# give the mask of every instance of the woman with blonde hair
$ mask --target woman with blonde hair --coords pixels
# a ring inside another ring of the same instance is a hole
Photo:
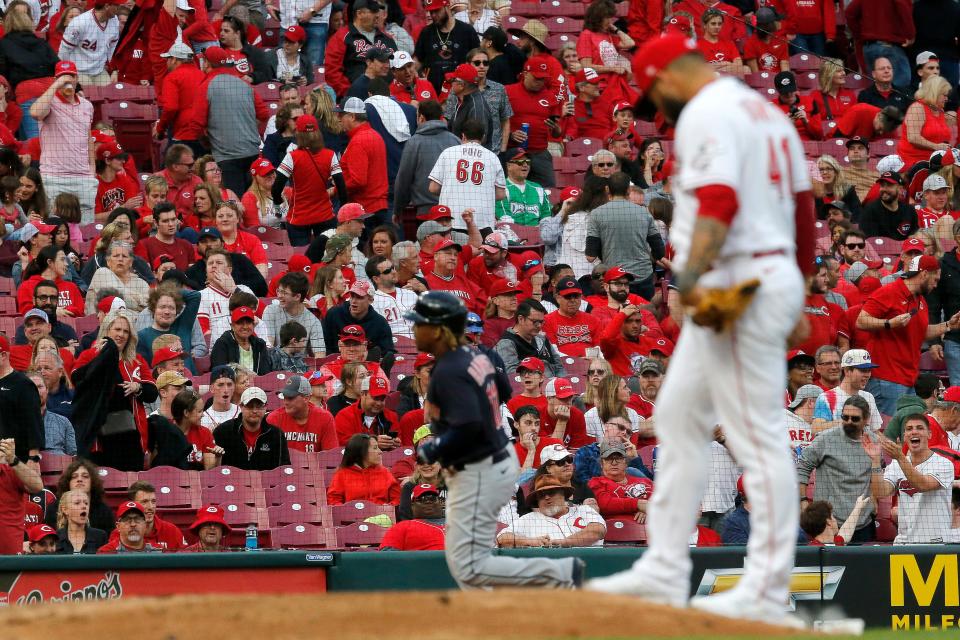
[[[924,81],[914,95],[915,100],[907,110],[901,130],[901,136],[897,146],[897,153],[905,164],[905,171],[918,162],[929,159],[932,150],[946,150],[950,148],[951,129],[947,121],[944,109],[951,87],[948,81],[940,76],[931,76]]]
[[[244,254],[250,260],[266,280],[268,276],[268,257],[259,238],[250,233],[239,229],[243,214],[241,207],[236,201],[225,200],[218,205],[215,211],[215,224],[222,237],[223,247],[228,252]]]
[[[248,227],[264,226],[281,229],[283,220],[282,215],[284,209],[275,205],[272,200],[271,190],[276,177],[275,166],[265,158],[258,158],[251,166],[252,181],[250,186],[240,202],[243,210],[243,226]]]
[[[945,237],[939,230],[931,228],[925,228],[917,231],[912,235],[924,243],[924,254],[933,256],[940,260],[945,253],[940,242],[940,237]],[[952,228],[953,222],[952,217],[947,228],[948,234],[947,239],[952,232]]]
[[[590,361],[587,372],[585,390],[583,394],[574,398],[573,403],[575,406],[585,413],[596,406],[599,395],[599,385],[602,380],[612,374],[612,368],[608,361],[602,358],[595,358]]]
[[[823,57],[821,61],[818,78],[819,86],[819,91],[813,94],[812,101],[815,109],[814,113],[822,114],[822,119],[826,121],[833,120],[839,120],[853,104],[857,103],[857,96],[853,90],[845,88],[846,78],[846,70],[840,59]]]
[[[334,100],[324,87],[316,87],[307,94],[305,99],[306,113],[315,117],[319,125],[324,144],[327,148],[332,150],[339,156],[343,154],[348,142],[348,138],[338,117],[334,110]]]
[[[215,226],[215,212],[222,201],[220,188],[215,185],[205,182],[197,185],[194,189],[194,196],[193,213],[183,216],[183,226],[191,227],[197,231],[207,226]]]
[[[837,160],[832,155],[822,155],[817,160],[817,166],[822,178],[822,195],[817,195],[815,200],[816,204],[817,217],[822,220],[827,218],[827,205],[832,202],[838,200],[843,202],[851,213],[852,219],[858,219],[861,205],[854,186],[845,182],[843,178],[842,168]]]
[[[317,271],[308,294],[309,307],[318,319],[323,320],[329,310],[341,302],[347,289],[346,281],[340,268],[329,264]]]
[[[79,455],[88,455],[96,464],[126,471],[138,471],[143,469],[148,433],[145,403],[155,402],[159,395],[148,363],[137,352],[137,334],[134,329],[136,316],[127,309],[116,309],[102,319],[96,343],[78,356],[72,376],[76,388],[73,418]]]
[[[604,436],[604,426],[611,418],[620,417],[629,420],[632,434],[636,433],[640,426],[640,418],[635,410],[627,406],[630,398],[630,391],[626,383],[626,379],[616,375],[607,375],[600,382],[597,388],[596,405],[584,414],[587,433],[599,442]]]
[[[80,489],[73,489],[65,492],[60,496],[56,513],[57,545],[57,553],[64,554],[96,554],[100,547],[106,544],[108,540],[107,532],[101,529],[95,528],[90,525],[90,497],[89,493]]]
[[[120,291],[127,308],[137,313],[146,307],[151,288],[133,269],[134,257],[132,244],[121,241],[112,241],[105,254],[106,266],[97,269],[90,282],[86,298],[85,309],[88,316],[96,313],[97,297],[97,291],[103,288],[112,288]]]

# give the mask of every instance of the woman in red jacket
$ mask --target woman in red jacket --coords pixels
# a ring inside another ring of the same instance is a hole
[[[359,500],[369,501],[378,504],[387,504],[398,505],[400,497],[400,485],[388,469],[381,464],[382,456],[376,438],[366,434],[356,434],[351,437],[346,446],[340,467],[336,472],[327,491],[328,504],[333,505],[343,504],[348,501]]]
[[[854,91],[844,88],[846,81],[846,72],[842,62],[834,58],[822,58],[819,73],[819,91],[812,94],[812,102],[824,121],[839,120],[851,106],[857,103],[857,97]]]
[[[942,76],[933,76],[926,79],[915,94],[915,101],[907,110],[901,132],[901,137],[897,146],[897,152],[905,164],[905,169],[922,160],[928,160],[932,151],[948,149],[951,135],[950,128],[946,120],[944,109],[951,86]]]

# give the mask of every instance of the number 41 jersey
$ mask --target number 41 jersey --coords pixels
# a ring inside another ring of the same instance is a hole
[[[466,228],[461,215],[464,209],[471,209],[475,210],[474,221],[478,228],[495,228],[496,187],[505,188],[505,176],[498,156],[475,141],[444,149],[429,175],[430,180],[441,185],[439,203],[450,207],[453,215],[453,227],[459,229]]]

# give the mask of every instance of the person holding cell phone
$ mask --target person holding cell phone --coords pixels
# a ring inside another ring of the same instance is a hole
[[[358,402],[343,409],[336,414],[335,422],[338,441],[341,446],[346,445],[353,435],[360,433],[367,434],[375,438],[380,450],[391,450],[401,446],[398,430],[399,419],[394,411],[385,408],[385,398],[390,393],[389,383],[382,377],[367,377],[360,382],[360,396]]]

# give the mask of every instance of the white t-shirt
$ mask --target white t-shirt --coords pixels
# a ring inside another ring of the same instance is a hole
[[[75,63],[80,74],[96,75],[104,71],[107,63],[112,57],[119,41],[120,27],[118,18],[114,17],[108,20],[106,24],[99,23],[91,9],[74,18],[66,28],[59,51],[60,60],[69,60]]]
[[[919,492],[910,484],[897,461],[893,460],[884,472],[884,480],[890,483],[895,488],[898,499],[898,534],[894,540],[894,544],[917,544],[942,542],[950,529],[952,517],[951,504],[951,494],[954,471],[952,463],[939,454],[933,453],[929,458],[915,467],[921,474],[933,476],[941,486],[931,491]]]
[[[230,329],[229,295],[209,286],[201,290],[201,300],[197,318],[206,318],[209,322],[210,329],[209,346],[212,348],[218,338],[224,333]]]
[[[701,505],[702,512],[725,513],[734,507],[737,493],[736,485],[741,472],[726,447],[715,441],[710,442],[710,467]]]
[[[495,154],[478,143],[470,142],[445,149],[440,155],[429,175],[430,180],[441,185],[439,203],[451,207],[453,215],[453,228],[465,229],[461,214],[464,209],[471,208],[475,210],[474,221],[478,228],[493,228],[495,224],[496,187],[506,188],[505,177],[501,163]]]
[[[603,421],[600,417],[598,409],[595,407],[585,412],[584,417],[587,434],[594,438],[599,442],[602,440],[604,433]],[[633,409],[628,407],[626,408],[631,426],[631,432],[637,432],[640,427],[640,423],[645,420]]]
[[[414,307],[417,300],[417,295],[409,290],[397,288],[394,295],[377,290],[375,293],[372,305],[375,311],[385,318],[391,328],[393,336],[401,336],[413,338],[413,323],[404,319],[403,314]]]
[[[239,406],[231,404],[228,410],[222,412],[214,410],[212,406],[204,411],[201,417],[201,426],[208,428],[212,431],[222,423],[240,416],[240,410]]]
[[[510,533],[525,537],[536,537],[547,535],[553,540],[561,540],[582,531],[588,524],[597,523],[603,525],[606,530],[605,521],[594,509],[580,505],[571,505],[565,515],[556,518],[546,516],[536,511],[524,515],[501,531],[499,535]],[[603,546],[602,538],[590,546]]]
[[[677,123],[674,150],[678,170],[674,178],[676,204],[670,238],[675,251],[674,266],[680,270],[685,266],[690,253],[692,233],[700,204],[694,190],[707,185],[730,186],[737,194],[739,209],[733,220],[720,253],[721,258],[780,250],[790,257],[795,253],[795,194],[811,189],[803,146],[793,125],[782,112],[751,88],[734,78],[721,78],[707,84],[685,107]]]
[[[818,397],[815,406],[813,417],[831,421],[841,421],[842,410],[845,402],[850,396],[839,386],[838,386],[825,392]],[[879,432],[882,428],[882,417],[873,395],[865,390],[861,390],[857,393],[867,402],[870,409],[870,415],[868,422],[871,429]]]
[[[798,457],[803,448],[807,447],[813,439],[814,435],[810,425],[801,418],[791,411],[785,410],[788,433],[790,438],[791,448]]]

